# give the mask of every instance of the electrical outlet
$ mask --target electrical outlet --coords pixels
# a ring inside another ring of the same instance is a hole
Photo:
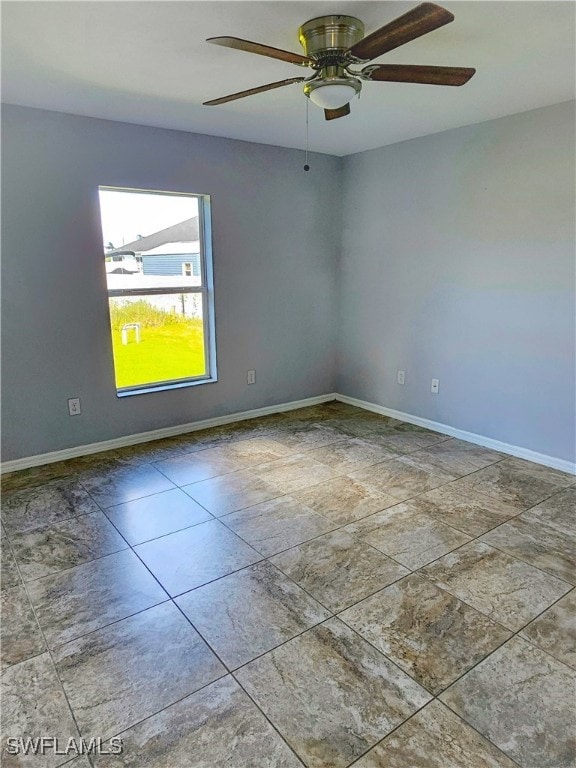
[[[80,398],[69,398],[68,401],[69,416],[80,415],[81,413]]]
[[[398,369],[397,376],[397,382],[400,386],[405,384],[405,371],[399,370]]]
[[[439,394],[439,379],[432,379],[431,384],[431,392],[435,394]]]
[[[247,385],[251,385],[256,383],[256,371],[254,370],[250,370],[248,371],[247,372]]]

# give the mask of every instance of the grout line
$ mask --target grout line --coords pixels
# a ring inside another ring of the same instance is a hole
[[[237,678],[233,671],[231,674],[237,684],[258,710],[281,739],[286,745],[290,751],[303,766],[308,765],[304,761],[304,759],[299,756],[276,726],[257,702]]]
[[[166,537],[198,526],[218,519],[212,516],[211,518],[193,523],[166,533],[161,534],[155,537],[149,539],[145,539],[132,544],[128,543],[129,548],[134,548]],[[114,523],[108,518],[110,523],[114,525]],[[116,530],[120,530],[117,527]]]
[[[355,521],[352,523],[347,523],[343,525],[339,526],[337,526],[329,531],[318,535],[297,544],[280,551],[281,552],[274,553],[271,555],[266,556],[259,552],[259,554],[262,554],[263,559],[267,559],[281,553],[305,543],[321,537],[327,534],[340,529],[346,527],[346,525],[354,524],[355,522],[359,522],[379,513],[380,512],[398,505],[399,504],[406,503],[410,501],[412,501],[425,493],[430,492],[427,490],[416,494],[412,497],[410,497],[407,499],[402,500],[398,500],[397,504],[386,507],[379,511],[360,519],[359,521]],[[253,548],[254,548],[252,544],[241,536],[235,531],[230,528],[229,527],[221,518],[215,518],[220,520],[233,534],[237,536],[249,546]],[[484,533],[479,535],[475,537],[471,537],[469,542],[467,542],[464,544],[444,554],[448,554],[455,551],[466,544],[476,540],[480,538],[485,532]],[[373,548],[375,549],[383,554],[390,559],[402,566],[405,567],[402,563],[397,563],[399,562],[395,560],[384,552],[375,547]],[[430,490],[436,490],[436,488],[439,488],[449,484],[460,478],[454,478],[453,480],[447,481],[447,483]],[[424,565],[429,565],[434,562],[435,562],[445,556],[443,555],[440,556],[434,560],[427,563]],[[386,463],[386,461],[391,461],[395,459],[389,459],[383,462],[378,462],[375,464],[370,466],[376,466],[383,463]],[[142,498],[148,498],[155,495],[166,492],[167,491],[162,491],[157,494],[149,494],[148,496],[144,497],[139,497]],[[134,550],[134,547],[147,542],[141,542],[137,545],[131,546],[133,545],[128,544],[128,547]],[[474,474],[486,468],[487,467],[482,467],[469,474]],[[348,477],[348,475],[339,475],[334,478],[331,479],[335,480],[342,477]],[[154,577],[158,582],[162,588],[164,588],[160,583],[156,577],[150,570],[147,566],[146,566],[147,568]],[[214,579],[209,582],[205,582],[207,583],[211,583],[219,578],[223,578],[227,575],[229,575],[229,574],[225,574],[225,575],[221,577],[217,577],[217,579]],[[156,538],[163,538],[164,536],[171,535],[171,533],[175,533],[179,531],[174,531],[169,534],[165,534],[162,536]],[[186,529],[191,527],[195,527],[195,525],[200,525],[204,523],[198,523],[193,526],[188,526],[188,527],[184,529],[179,529],[182,530],[186,530]],[[494,464],[499,463],[506,459],[501,459],[499,460],[492,463]],[[319,483],[314,485],[319,485],[324,482],[330,482],[330,480],[326,481],[322,481]],[[110,521],[114,526],[120,535],[122,535],[115,525]],[[316,512],[310,508],[313,513],[315,514],[319,514],[323,517],[321,514]],[[106,509],[111,507],[108,507],[103,509],[104,514],[106,514],[105,510]],[[228,514],[234,514],[232,513],[234,512],[221,516],[224,517],[228,516]],[[328,520],[328,522],[332,523],[332,521],[327,518],[323,518]],[[468,536],[470,535],[470,534],[463,532],[461,532]],[[139,555],[135,552],[141,561],[143,562]],[[237,570],[232,572],[236,572],[243,569],[235,569]],[[90,496],[92,499],[90,492],[86,491]],[[407,569],[413,572],[417,572],[411,569]],[[205,585],[199,585],[199,587],[192,588],[194,589]],[[250,509],[251,507],[247,507],[243,509]],[[306,489],[298,489],[301,490],[306,490],[309,488],[304,488]],[[556,491],[551,495],[551,496],[555,495]],[[291,494],[289,494],[284,494],[284,496],[287,496]],[[152,539],[149,541],[153,541],[157,539]],[[275,498],[282,498],[282,496],[278,497]],[[449,524],[443,523],[444,525],[448,525]],[[521,515],[522,512],[517,513]],[[175,490],[173,489],[166,489],[169,490]],[[210,521],[203,521],[206,522],[212,522]],[[399,456],[395,458],[400,458],[400,456]],[[251,505],[252,507],[257,505]],[[109,519],[107,515],[106,515],[107,519]],[[271,463],[269,462],[263,462],[266,463]],[[228,474],[233,474],[231,473],[225,473]],[[314,486],[308,486],[311,487],[316,487]],[[234,510],[237,511],[242,511],[240,510]],[[466,477],[470,475],[466,475],[465,477]],[[539,503],[537,504],[541,503],[543,502],[537,502]],[[459,530],[457,529],[453,528],[455,529],[453,530]],[[417,449],[420,450],[424,450],[422,449]],[[242,471],[240,470],[235,470],[238,471]],[[266,502],[261,502],[264,503],[268,503]],[[117,505],[112,505],[115,506],[119,506]],[[94,558],[97,559],[101,559],[99,558]],[[216,477],[220,477],[222,476],[218,476]],[[209,510],[205,511],[209,512]],[[522,511],[526,511],[528,510],[524,510]],[[447,527],[451,527],[453,526],[449,526]],[[121,550],[119,551],[123,551],[125,550]],[[521,562],[525,562],[523,561],[521,560]],[[186,591],[190,591],[192,590],[188,590]],[[185,593],[181,593],[179,594],[183,594]],[[278,460],[281,461],[282,459]],[[137,499],[133,500],[136,501]],[[366,543],[367,545],[367,542],[363,542]],[[526,564],[530,565],[529,563]],[[473,607],[474,609],[474,606],[470,606]],[[441,441],[444,442],[446,441]],[[490,466],[492,465],[487,465]],[[357,470],[360,471],[362,470]],[[211,479],[213,478],[208,478]],[[536,506],[538,505],[533,505]],[[208,513],[211,514],[213,513]],[[112,554],[114,553],[109,553]],[[518,559],[520,558],[515,558]],[[87,561],[90,562],[92,561]],[[143,564],[146,565],[145,563]],[[420,569],[415,569],[418,570]]]
[[[63,567],[56,571],[39,576],[32,579],[23,579],[24,583],[28,584],[32,584],[46,578],[54,577],[85,565],[99,561],[107,557],[127,551],[131,547],[127,544],[121,548],[92,558],[72,565]]]
[[[574,589],[574,585],[570,584],[567,581],[566,583],[571,589],[565,594],[561,596],[553,603],[545,607],[540,614],[530,619],[530,621],[525,625],[516,631],[514,632],[508,628],[506,629],[513,634],[506,640],[475,665],[468,670],[462,675],[451,683],[450,685],[453,685],[459,680],[463,677],[469,672],[476,666],[484,661],[489,658],[489,656],[504,645],[508,640],[517,635],[524,630],[527,626],[538,618],[551,608],[558,602],[564,598],[568,593]],[[293,637],[290,638],[279,645],[274,647],[277,648],[281,646],[285,644],[305,633],[316,627],[320,624],[330,620],[337,617],[340,621],[344,621],[338,617],[338,615],[322,604],[319,600],[309,593],[298,584],[280,569],[278,569],[284,576],[286,578],[296,585],[298,588],[308,595],[317,603],[328,610],[329,614],[330,614],[329,618],[323,620],[323,621],[309,627]],[[359,519],[358,521],[352,521],[352,523],[346,523],[340,526],[334,528],[327,532],[323,533],[306,541],[310,541],[323,536],[328,535],[334,531],[336,531],[347,526],[366,519],[373,515],[378,514],[383,511],[399,504],[405,503],[409,501],[412,501],[422,495],[429,492],[429,490],[436,490],[434,489],[427,489],[427,490],[416,494],[408,499],[400,500],[397,501],[396,504],[392,505],[389,507],[384,507],[383,509]],[[218,577],[209,582],[206,582],[206,584],[199,585],[199,586],[187,591],[188,592],[192,591],[196,589],[199,589],[208,584],[218,580],[222,578],[225,578],[233,573],[237,573],[245,569],[262,562],[270,562],[270,559],[281,553],[274,553],[273,555],[263,556],[262,559],[234,571],[229,574],[225,574],[224,576]],[[35,609],[29,597],[28,592],[26,588],[26,584],[22,580],[24,587],[35,617],[43,637],[46,644],[46,647],[52,658],[52,650],[48,646],[44,633],[39,623],[37,618]],[[266,715],[265,715],[257,704],[243,687],[239,681],[236,678],[233,672],[229,672],[232,676],[244,691],[254,703],[257,708],[261,712],[277,733],[279,733],[275,726],[271,722]],[[128,544],[128,548],[132,550],[157,582],[162,588],[166,593],[166,591],[159,580],[152,572],[135,551],[134,547],[140,545],[132,545]],[[515,515],[503,521],[492,528],[487,530],[494,530],[494,528],[497,528],[509,521],[515,519],[519,515],[533,508],[532,507],[525,510],[521,510]],[[552,658],[557,662],[562,664],[562,665],[567,667],[567,669],[572,669],[566,665],[558,659],[537,646],[529,640],[525,640],[531,645]],[[477,540],[481,538],[481,536],[485,535],[488,531],[484,531],[484,532],[475,537],[470,538],[470,541],[444,554],[449,554],[459,549],[469,543]],[[566,487],[558,487],[547,498],[539,502],[533,506],[537,506],[542,503],[549,498],[553,497],[558,493],[562,491],[566,490]],[[203,636],[201,632],[198,631],[190,619],[184,614],[183,614],[189,622],[194,628],[198,633],[202,640],[207,643],[208,647],[210,647],[217,657],[219,658],[218,654],[215,653],[210,645]],[[426,564],[420,568],[413,571],[410,568],[411,573],[419,573],[423,568],[440,559],[446,555],[441,555],[440,557]],[[391,457],[383,462],[375,462],[377,463],[369,466],[377,466],[378,464],[385,463],[385,461],[392,461],[403,456],[407,455],[409,454],[399,454],[399,455]],[[263,653],[253,659],[249,662],[247,662],[234,670],[234,672],[246,665],[268,653],[274,649],[270,649],[270,650]],[[371,595],[366,595],[368,596],[363,596],[360,600],[356,601],[349,606],[342,610],[347,610],[361,602]],[[102,510],[106,517],[109,521],[123,538],[124,538],[121,533],[116,527],[113,522],[109,519],[106,513],[106,509],[110,509],[112,507],[108,507]],[[51,482],[56,482],[67,479],[70,479],[73,475],[71,476],[67,476],[60,478],[54,478]],[[444,487],[444,486],[449,484],[461,478],[454,478],[437,487],[438,488]],[[182,609],[175,603],[175,599],[169,595],[167,599],[175,604],[180,612],[183,613]],[[390,559],[392,562],[398,562],[385,553],[380,551],[375,547],[372,548],[374,549]],[[75,638],[72,640],[76,640],[87,635],[97,631],[105,627],[100,627],[84,635],[78,637],[80,638]],[[231,531],[243,541],[251,547],[250,542],[244,540],[239,534],[234,531]],[[373,593],[370,593],[373,595],[382,590],[397,582],[393,582],[389,584]],[[467,474],[461,477],[466,477],[488,467],[483,467],[475,471]],[[343,433],[343,439],[353,439],[354,436]],[[148,610],[156,606],[149,606],[149,607],[130,615],[138,615],[136,614],[145,611],[143,610]],[[503,461],[509,457],[503,457],[505,458],[486,466],[492,466]],[[505,553],[509,555],[522,562],[526,562],[519,558],[514,556],[504,550]],[[288,746],[294,754],[296,754],[288,744],[281,734],[279,735],[282,739]],[[249,471],[254,466],[260,466],[258,465],[252,465],[242,468]],[[427,450],[428,447],[424,448],[420,448],[414,451],[409,453],[416,453],[421,450]],[[166,491],[162,491],[155,494],[149,494],[144,497],[138,497],[141,498],[146,498]],[[301,543],[288,548],[286,549],[291,549],[299,546],[307,542],[301,542]],[[196,525],[200,525],[203,523],[198,523],[183,529],[178,530],[186,530],[187,528],[196,527]],[[64,690],[65,697],[69,707],[72,712],[67,695]],[[382,741],[386,738],[397,729],[395,728],[386,735]],[[341,477],[346,477],[345,473],[344,475],[338,475],[334,478],[331,479],[335,480]],[[11,552],[12,550],[12,546],[8,535],[7,537],[8,542]],[[18,562],[15,557],[14,557],[18,570],[18,572],[21,576],[19,567]],[[229,527],[218,517],[214,516],[214,519],[220,520],[224,524],[227,529]],[[366,640],[366,638],[361,638],[370,645],[375,648],[370,641]],[[381,654],[387,658],[393,665],[398,666],[384,654]],[[129,617],[125,617],[114,622],[110,622],[113,624],[123,620]],[[309,452],[300,450],[298,452],[292,455],[297,455],[301,453]],[[353,628],[349,627],[356,634],[360,637],[363,637],[358,633]],[[482,734],[481,733],[482,738],[486,739],[487,743],[493,744]],[[198,691],[195,691],[182,698],[186,698],[192,695]],[[473,606],[469,606],[480,613],[483,613]],[[160,603],[156,603],[155,605],[160,605],[167,601],[166,599]],[[468,536],[470,536],[470,534],[464,531],[459,531]],[[326,481],[322,481],[314,485],[318,485],[324,482],[330,482],[330,480]],[[63,689],[62,683],[57,672],[57,674],[60,684]],[[154,465],[143,462],[141,463],[147,466],[149,465],[152,466]],[[401,727],[401,725],[411,718],[409,718],[396,727]],[[318,425],[318,422],[314,422],[311,420],[310,424],[314,424]],[[444,441],[450,438],[446,438],[437,442],[446,442]],[[320,514],[320,516],[325,517],[314,510],[311,510],[316,514]],[[284,458],[278,459],[275,461],[282,461],[286,459]],[[490,497],[486,498],[486,503],[489,503]],[[459,530],[453,526],[448,526],[455,530]],[[323,518],[329,521],[328,522],[332,523],[333,521],[329,520],[329,518]],[[442,589],[444,588],[436,586],[443,591],[449,591]],[[73,712],[72,714],[74,721],[77,725],[75,717],[74,718]],[[228,515],[234,513],[226,513],[224,517]],[[274,563],[270,563],[275,567],[278,567]],[[492,621],[495,621],[491,617],[487,617]],[[379,649],[375,649],[380,653],[383,653]],[[143,719],[148,719],[148,717],[152,717],[154,715],[151,715]],[[181,594],[177,596],[180,596],[186,594],[186,592]],[[228,669],[224,663],[223,668]],[[546,574],[551,575],[544,571],[541,572]],[[460,600],[456,595],[453,596],[457,599]],[[401,671],[405,674],[408,674],[403,670]],[[141,466],[135,463],[134,466]],[[272,463],[267,461],[262,463]],[[483,494],[478,494],[483,498]],[[531,566],[537,568],[537,570],[541,570],[535,566]],[[345,626],[349,626],[344,622],[343,622]],[[178,702],[173,702],[170,706]],[[495,546],[494,549],[500,550]],[[311,448],[310,450],[315,450],[315,448]],[[360,471],[365,468],[366,467],[362,467]],[[251,507],[246,507],[244,509],[248,509]],[[397,581],[401,579],[406,577],[401,577]],[[461,716],[456,713],[458,717],[462,717]],[[129,726],[130,729],[135,726]],[[17,490],[25,490],[23,489],[14,489]],[[129,501],[137,501],[135,499]],[[209,510],[205,510],[210,514]],[[409,717],[413,717],[415,713]],[[357,762],[358,758],[353,762]],[[176,485],[176,487],[182,488],[181,487]],[[52,659],[53,664],[55,668],[55,665]],[[357,437],[357,439],[363,439],[358,437]],[[466,602],[461,600],[464,604]],[[111,626],[109,624],[104,626]],[[466,722],[464,718],[461,719]],[[237,471],[243,471],[241,470],[234,470]],[[185,484],[188,485],[194,485],[192,484]],[[210,521],[203,521],[206,522],[212,522]],[[340,442],[338,440],[334,442]],[[356,471],[355,469],[350,471]],[[281,496],[275,498],[281,498]],[[111,506],[117,506],[116,504]],[[255,504],[250,506],[256,506]],[[169,533],[164,535],[170,535]],[[161,536],[156,538],[162,538]],[[282,550],[283,552],[288,550]],[[94,559],[100,559],[99,557]],[[92,562],[91,560],[86,562]],[[403,565],[400,562],[399,565]],[[524,563],[530,565],[530,563]],[[68,568],[63,570],[69,570]],[[71,640],[66,642],[72,642]],[[222,679],[221,677],[216,679]],[[451,686],[448,686],[446,690]],[[153,714],[159,714],[157,712]],[[225,473],[228,474],[233,474],[231,473]],[[165,489],[168,490],[173,490],[171,489]],[[286,495],[291,495],[289,494],[283,494]],[[236,511],[241,511],[239,510],[233,510]],[[154,541],[155,539],[149,540]],[[372,545],[367,544],[371,547]],[[121,551],[126,551],[124,550],[118,550]],[[107,553],[110,554],[115,554],[113,553]],[[22,660],[27,661],[28,659]],[[158,712],[163,711],[162,709]],[[323,445],[319,447],[324,447]],[[196,451],[192,453],[197,453]],[[432,472],[428,474],[433,474]],[[221,477],[220,475],[216,477]],[[34,487],[33,485],[29,487]],[[309,487],[314,487],[313,485]],[[93,497],[90,495],[91,499]],[[261,503],[266,503],[265,501]],[[99,508],[101,506],[98,504]],[[437,522],[442,522],[441,520]],[[144,543],[143,541],[139,543]],[[12,552],[13,556],[15,554]],[[108,556],[105,555],[101,557]],[[497,621],[493,623],[498,623]],[[34,658],[33,656],[29,658]],[[207,687],[206,685],[202,687]],[[124,729],[125,731],[129,729]],[[178,532],[176,531],[171,533]],[[406,576],[408,575],[410,574],[406,574]],[[209,685],[213,683],[209,683]],[[196,501],[195,499],[192,500]],[[369,748],[372,749],[373,747]],[[197,690],[203,690],[202,689]],[[321,421],[320,424],[321,426]],[[489,450],[491,449],[486,449]],[[213,478],[208,478],[211,479]],[[202,481],[197,481],[200,482]],[[306,490],[308,489],[303,489]],[[195,502],[198,503],[200,502]],[[402,566],[405,567],[407,566]],[[48,574],[51,575],[53,574]],[[20,663],[22,662],[17,662]],[[214,682],[216,681],[211,681]],[[163,708],[164,709],[167,707]]]
[[[428,705],[433,701],[437,701],[446,707],[482,737],[486,741],[512,760],[514,764],[519,765],[513,758],[501,749],[484,734],[480,731],[460,713],[450,707],[450,705],[438,697],[445,693],[453,686],[468,675],[471,671],[485,662],[511,640],[516,637],[531,623],[541,616],[567,595],[563,595],[554,602],[548,606],[537,616],[518,630],[514,631],[494,621],[494,623],[512,633],[496,646],[480,660],[470,667],[466,669],[463,673],[453,680],[447,686],[437,693],[433,693],[420,681],[410,672],[401,667],[389,656],[380,649],[368,638],[349,624],[338,614],[334,617],[339,619],[363,640],[384,656],[425,690],[433,698],[428,702],[421,709]],[[521,636],[520,639],[525,641],[538,650],[564,666],[567,670],[574,671],[571,667],[558,659],[543,649]],[[382,742],[396,730],[402,726],[407,720],[405,720],[379,741],[378,744]],[[447,591],[440,587],[436,587],[442,591]],[[349,765],[353,765],[359,758]],[[416,714],[416,711],[408,720]],[[373,745],[368,751],[377,745]],[[458,600],[461,598],[453,596]],[[492,621],[491,617],[487,617]]]
[[[352,523],[347,523],[340,526],[338,526],[334,528],[329,531],[319,534],[318,535],[292,546],[280,551],[267,556],[263,554],[257,550],[258,554],[262,554],[262,555],[262,559],[269,559],[277,555],[287,551],[290,549],[300,546],[310,541],[312,541],[333,532],[341,529],[351,524],[355,524],[355,522],[360,522],[379,513],[388,509],[390,509],[397,505],[413,501],[424,494],[430,492],[427,490],[422,492],[418,493],[413,496],[403,500],[398,500],[396,504],[389,506],[391,507],[386,507],[379,511],[360,519],[359,521],[355,521]],[[480,538],[480,537],[485,534],[483,533],[475,537],[471,537],[469,541],[443,554],[428,563],[425,564],[418,569],[413,570],[411,569],[407,569],[412,572],[417,572],[421,568],[436,562],[446,555],[456,551],[467,544],[468,544]],[[146,542],[142,542],[137,545],[132,545],[128,544],[128,547],[133,550],[138,557],[143,563],[147,569],[164,590],[165,591],[167,592],[161,583],[148,567],[143,561],[139,554],[135,551],[135,547],[140,545],[140,544]],[[241,536],[237,532],[233,530],[227,525],[226,525],[225,521],[220,518],[216,518],[214,519],[219,519],[225,526],[229,530],[235,535],[239,537],[242,541],[252,548],[254,549],[253,545],[247,540],[245,539]],[[392,557],[384,552],[375,547],[372,547],[375,549],[379,552],[387,557],[394,562],[395,562],[403,567],[408,567],[397,561]],[[197,589],[221,578],[225,578],[226,576],[231,574],[224,574],[223,576],[217,577],[204,584],[198,586],[191,589]],[[447,483],[430,490],[436,490],[436,488],[439,488],[449,484],[460,478],[455,478],[454,480],[448,481]],[[339,475],[336,477],[331,479],[335,480],[338,479],[342,477],[348,477],[348,475]],[[487,467],[482,467],[469,474],[473,474],[482,470],[486,468]],[[247,566],[243,566],[243,567],[231,572],[231,573],[235,573],[241,570]],[[314,486],[308,486],[310,487],[314,487],[323,483],[324,482],[330,482],[330,480],[326,481],[322,481]],[[501,459],[499,460],[492,463],[494,464],[499,463],[506,459]],[[148,498],[151,496],[156,495],[160,495],[158,494],[150,494],[149,496],[140,498]],[[377,462],[377,464],[370,466],[376,466],[379,464],[385,463],[387,462]],[[162,536],[156,538],[162,538],[165,536],[172,535],[170,534],[165,534]],[[312,512],[316,513],[314,514],[319,514],[323,517],[321,513],[317,513],[313,510],[310,508]],[[188,527],[195,527],[195,525],[200,525],[204,523],[199,523]],[[559,491],[555,491],[551,496],[546,498],[549,498],[557,493]],[[227,514],[232,514],[234,513],[228,513],[225,515],[221,517],[226,517],[229,515]],[[470,605],[474,610],[479,610],[473,606]],[[175,596],[176,597],[186,593],[178,593],[180,594]],[[327,519],[329,523],[333,522],[328,519],[330,518],[324,518]],[[468,536],[471,535],[464,532],[461,532]],[[114,527],[118,530],[114,524],[110,521]],[[461,601],[469,605],[467,602],[463,600]],[[357,603],[353,603],[352,605],[347,607],[351,607]],[[247,507],[243,509],[250,509],[251,507]],[[309,488],[304,488],[306,489],[298,489],[301,490],[306,490]],[[495,620],[491,618],[493,617],[488,616],[491,620]],[[154,541],[157,539],[152,539],[149,541]],[[518,515],[523,513],[522,512],[518,512]],[[290,494],[284,494],[284,496],[287,496]],[[167,492],[165,491],[161,491],[163,492],[158,492],[160,493]],[[186,592],[191,591],[193,590],[186,590]],[[276,497],[278,498],[282,498],[283,496],[279,496],[281,497]],[[106,515],[105,511],[106,507],[103,511]],[[447,526],[449,524],[443,523]],[[538,502],[538,504],[542,503],[543,502]],[[206,522],[212,522],[210,521],[203,521]],[[89,495],[90,495],[88,491],[86,491]],[[252,507],[257,505],[251,505]],[[177,531],[175,532],[170,532],[172,533],[176,533]],[[363,543],[367,544],[369,543],[365,542]],[[261,562],[261,560],[259,561],[255,561],[257,562]],[[522,559],[521,562],[525,562]],[[531,565],[528,563],[524,563],[529,565]],[[455,594],[454,597],[458,597]],[[170,490],[175,490],[173,489],[167,489]],[[242,511],[240,510],[234,510],[237,511]],[[453,530],[459,530],[457,529],[453,528],[455,529]],[[119,530],[120,535],[122,535]],[[381,590],[375,590],[377,591],[375,592],[379,591]],[[395,460],[393,459],[388,459],[391,460]],[[229,474],[233,474],[231,473],[226,473]],[[261,502],[264,503],[268,503],[266,502]],[[185,529],[180,529],[183,530],[187,530]],[[122,551],[126,551],[124,550],[119,550]],[[94,558],[97,559],[101,559],[99,558]],[[264,463],[268,463],[270,462],[266,462]],[[113,506],[117,506],[119,505],[115,505]],[[524,510],[522,511],[526,511],[528,510]],[[449,526],[447,527],[451,527],[453,526]],[[445,590],[443,591],[447,591],[449,590]],[[462,598],[458,598],[456,599],[460,599]],[[327,606],[323,606],[326,607],[327,609]],[[482,613],[481,611],[478,612]],[[312,594],[311,597],[313,597]],[[398,458],[400,457],[395,457]],[[492,465],[487,465],[490,466]],[[208,478],[211,479],[213,478]],[[538,505],[533,505],[536,506]],[[371,546],[373,545],[368,545]],[[486,545],[489,546],[491,545]],[[113,554],[115,553],[110,553]],[[515,558],[518,559],[520,558]],[[90,562],[92,561],[87,561]],[[574,585],[569,585],[572,586]],[[376,593],[371,593],[374,594]],[[315,599],[317,598],[312,598]],[[361,598],[364,599],[366,598]],[[321,601],[316,601],[319,602]]]
[[[226,669],[227,673],[232,674],[254,662],[271,652],[276,650],[309,631],[329,620],[335,618],[334,614],[329,610],[330,615],[314,623],[279,643],[237,666],[229,666],[223,659],[208,639],[194,623],[192,619],[188,616],[180,606],[176,603],[177,607],[198,634]]]
[[[66,703],[70,717],[76,728],[78,735],[82,738],[82,733],[62,681],[55,662],[52,651],[49,646],[44,630],[38,619],[37,612],[21,574],[19,565],[12,548],[11,542],[8,539],[8,544],[15,562],[28,603],[33,613],[37,628],[41,634],[45,646],[45,650],[31,658],[35,658],[46,653],[48,653],[53,671],[58,682]],[[23,659],[19,662],[9,667],[17,666],[19,664],[25,663],[30,659]]]
[[[516,554],[502,547],[489,542],[483,541],[478,536],[479,543],[494,549],[503,554],[530,567],[551,578],[562,582],[571,588],[575,587],[576,583],[569,582],[564,578],[559,576],[536,565]],[[475,542],[478,539],[474,539]],[[491,529],[491,531],[496,529]]]
[[[182,696],[158,710],[155,711],[135,722],[125,727],[121,730],[103,739],[104,743],[108,743],[111,739],[120,737],[145,722],[187,699],[188,698],[204,690],[215,683],[223,680],[231,674],[226,672],[217,678]],[[57,768],[61,768],[59,765]]]
[[[519,763],[504,752],[484,735],[453,710],[448,707],[443,701],[435,697],[411,715],[411,716],[395,727],[387,734],[359,757],[349,764],[346,768],[353,768],[365,756],[373,749],[384,742],[394,733],[404,726],[406,723],[433,703],[436,702],[447,709],[450,713],[454,715],[479,735],[481,739],[493,748],[497,750],[499,754],[508,759],[512,763],[519,768],[523,768]],[[411,768],[409,765],[404,768]]]
[[[52,522],[21,530],[9,530],[6,526],[6,520],[2,520],[4,526],[5,536],[9,539],[15,536],[29,534],[38,531],[38,530],[51,528],[62,523],[69,523],[75,520],[79,520],[89,515],[97,514],[98,512],[103,513],[103,511],[98,505],[97,509],[68,517]]]
[[[137,611],[133,612],[90,630],[82,634],[69,639],[63,642],[60,642],[53,647],[48,649],[51,653],[55,653],[68,644],[82,640],[100,631],[115,625],[127,619],[132,618],[140,614],[164,604],[170,601],[170,597],[168,597],[160,601]]]

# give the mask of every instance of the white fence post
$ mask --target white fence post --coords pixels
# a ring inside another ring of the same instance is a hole
[[[122,326],[121,331],[121,338],[123,346],[128,344],[128,330],[135,330],[135,339],[137,344],[141,343],[140,342],[140,333],[141,323],[127,323]]]

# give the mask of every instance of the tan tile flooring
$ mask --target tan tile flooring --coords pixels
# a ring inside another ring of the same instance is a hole
[[[289,768],[299,766],[347,768],[567,768],[575,765],[576,641],[576,478],[569,475],[335,402],[16,473],[3,477],[2,530],[2,766],[173,768]],[[42,757],[6,753],[6,737],[57,737],[61,746],[78,737],[123,738],[123,754],[79,757],[48,752]]]

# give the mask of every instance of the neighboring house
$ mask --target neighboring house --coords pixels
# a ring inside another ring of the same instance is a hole
[[[170,243],[170,253],[165,250],[168,246],[161,246],[160,249],[155,249],[151,252],[142,254],[143,275],[183,275],[189,277],[191,276],[200,277],[200,252],[190,253],[189,243]],[[177,247],[182,246],[183,252]]]
[[[188,277],[200,277],[200,249],[199,240],[198,217],[193,217],[152,234],[123,245],[122,252],[130,251],[134,253],[136,259],[142,263],[142,275],[182,275]],[[119,255],[119,252],[112,252],[112,256]]]

